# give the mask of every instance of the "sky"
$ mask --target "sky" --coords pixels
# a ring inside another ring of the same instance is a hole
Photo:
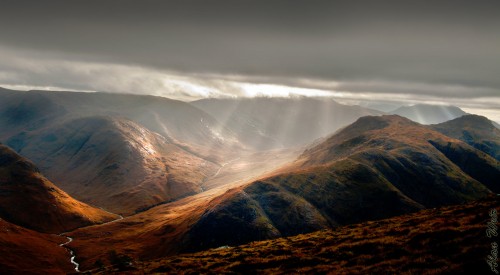
[[[17,89],[96,91],[158,95],[188,101],[206,97],[275,96],[330,96],[341,102],[369,106],[423,103],[456,105],[470,112],[484,115],[500,122],[500,0],[450,1],[334,1],[225,1],[215,0],[195,1],[123,0],[51,1],[1,0],[0,5],[0,86]]]

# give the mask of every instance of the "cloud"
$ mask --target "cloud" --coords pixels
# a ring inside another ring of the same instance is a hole
[[[0,84],[15,87],[117,92],[158,95],[186,100],[204,97],[224,97],[258,95],[331,95],[346,102],[377,101],[454,103],[471,108],[497,109],[500,95],[500,50],[500,18],[498,14],[500,1],[368,1],[361,4],[354,1],[225,1],[134,1],[124,0],[94,1],[57,1],[53,0],[34,2],[18,0],[2,3],[0,14]]]

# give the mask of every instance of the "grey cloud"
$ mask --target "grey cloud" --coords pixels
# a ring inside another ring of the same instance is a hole
[[[500,88],[500,79],[496,76],[500,68],[500,54],[497,48],[500,43],[499,1],[244,1],[49,1],[27,2],[18,0],[5,2],[0,10],[0,44],[46,52],[53,55],[67,55],[77,60],[137,65],[193,73],[237,74],[258,76],[319,78],[340,81],[376,80],[418,82]]]
[[[134,1],[128,0],[48,1],[6,0],[0,3],[0,84],[146,94],[158,95],[188,100],[205,96],[245,96],[238,83],[266,83],[343,92],[345,101],[359,102],[370,100],[397,102],[448,102],[472,108],[496,111],[500,105],[500,50],[500,1],[489,0],[467,1],[456,0],[430,1],[236,1],[229,0],[199,1],[190,0],[178,1]]]

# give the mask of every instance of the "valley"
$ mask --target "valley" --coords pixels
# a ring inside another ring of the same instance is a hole
[[[217,0],[205,1],[111,0],[61,1],[7,0],[0,3],[0,275],[79,274],[392,274],[500,274],[499,241],[500,184],[500,1],[485,0],[395,1],[243,1]]]
[[[20,93],[0,89],[0,143],[0,197],[0,218],[33,234],[38,243],[47,243],[59,262],[64,257],[65,265],[51,264],[54,272],[118,270],[177,271],[179,266],[164,263],[198,255],[212,255],[242,245],[253,250],[253,242],[263,241],[270,251],[257,254],[274,253],[265,242],[281,243],[292,238],[300,243],[330,237],[329,230],[371,227],[372,223],[386,219],[406,219],[404,215],[452,205],[467,205],[500,192],[499,131],[491,121],[483,117],[467,114],[439,124],[424,125],[397,115],[390,115],[358,106],[343,105],[330,99],[212,99],[189,103],[156,97],[118,94],[33,91]],[[311,264],[334,266],[341,263],[312,259],[297,266],[284,268],[312,268]],[[237,270],[239,260],[229,264],[220,264],[220,271]],[[279,267],[262,263],[262,272],[281,272]],[[17,270],[6,262],[0,262],[0,269]],[[36,246],[15,249],[26,249],[32,254],[39,250]],[[423,215],[430,220],[440,218],[427,214]],[[191,259],[184,267],[193,270]],[[20,265],[18,270],[31,271]],[[44,261],[38,257],[33,257],[34,261]]]

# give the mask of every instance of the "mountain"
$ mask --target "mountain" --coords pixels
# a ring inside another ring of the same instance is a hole
[[[33,163],[17,154],[9,148],[0,144],[0,217],[12,223],[31,229],[42,232],[53,233],[59,233],[75,229],[79,227],[102,223],[116,219],[117,216],[106,212],[75,200],[44,177]]]
[[[66,237],[59,236],[51,234],[44,234],[15,225],[0,218],[0,270],[2,274],[67,274],[74,271],[73,266],[69,261],[70,255],[68,251],[59,245],[67,241]]]
[[[75,239],[71,248],[87,258],[81,262],[83,269],[93,269],[93,263],[101,258],[105,262],[108,251],[114,250],[138,260],[152,259],[185,252],[190,252],[228,245],[232,246],[254,241],[295,235],[338,226],[382,219],[424,209],[466,202],[499,192],[500,165],[497,160],[463,142],[446,136],[427,127],[398,116],[383,116],[379,117],[363,117],[307,150],[295,161],[259,179],[224,188],[215,189],[159,206],[111,224],[79,229],[69,235]],[[106,239],[101,238],[106,233]]]
[[[79,200],[102,207],[112,212],[128,215],[160,203],[201,192],[201,184],[209,177],[216,173],[218,165],[192,154],[163,136],[153,132],[128,119],[105,116],[93,116],[69,120],[37,130],[22,133],[7,140],[7,144],[39,165],[41,171],[58,184],[63,189]]]
[[[233,273],[290,274],[294,273],[305,274],[319,273],[350,274],[485,274],[492,272],[485,259],[492,249],[491,242],[496,239],[489,239],[485,232],[485,225],[492,219],[489,215],[491,209],[499,209],[500,205],[499,199],[495,197],[462,205],[437,208],[377,221],[371,221],[353,225],[338,227],[333,230],[325,230],[284,238],[255,242],[235,247],[221,247],[192,254],[186,254],[145,262],[135,262],[136,274],[163,273],[215,273],[222,274]],[[106,274],[116,272],[116,267],[109,267],[102,272]]]
[[[221,99],[210,98],[191,102],[196,107],[210,114],[237,135],[238,139],[243,143],[253,148],[261,150],[265,149],[297,146],[309,143],[353,122],[360,117],[368,115],[379,115],[381,112],[357,106],[342,105],[329,98],[305,98],[255,98]]]
[[[493,122],[484,117],[476,115],[467,115],[440,124],[432,125],[429,127],[446,135],[463,141],[477,149],[478,149],[486,153],[500,161],[500,131],[493,123]]]
[[[407,119],[397,116],[363,117],[316,146],[305,151],[296,162],[275,172],[273,176],[256,181],[246,186],[228,192],[212,202],[187,235],[188,251],[227,245],[236,245],[252,241],[299,234],[329,227],[385,218],[428,208],[461,203],[484,197],[492,192],[499,193],[500,163],[488,155],[458,140],[450,138]]]
[[[467,114],[459,108],[454,106],[433,105],[421,104],[417,104],[409,106],[403,106],[389,113],[402,116],[407,118],[413,121],[423,124],[434,124],[444,122],[449,120],[454,119]]]
[[[212,116],[185,102],[160,97],[125,94],[42,91],[14,91],[2,89],[0,93],[0,141],[4,141],[12,136],[24,131],[31,131],[62,123],[68,120],[85,117],[90,115],[119,117],[126,118],[152,131],[160,134],[170,141],[193,153],[215,161],[220,161],[225,153],[230,154],[237,148],[242,147],[232,132],[225,128]]]

